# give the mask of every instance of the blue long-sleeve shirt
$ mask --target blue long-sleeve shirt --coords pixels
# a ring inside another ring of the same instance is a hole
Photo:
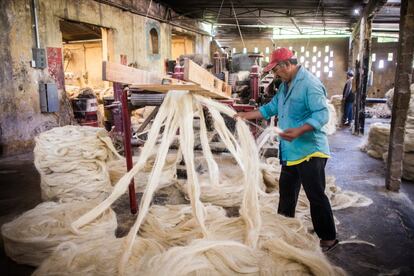
[[[261,114],[266,120],[273,116],[278,116],[278,125],[282,130],[300,127],[305,124],[311,125],[314,129],[306,133],[290,142],[285,140],[281,139],[280,144],[280,160],[286,162],[299,160],[304,158],[317,152],[329,155],[329,147],[327,137],[325,133],[320,129],[329,121],[329,113],[326,101],[327,94],[325,88],[318,78],[317,78],[302,66],[300,66],[296,74],[289,87],[284,81],[281,85],[278,92],[269,103],[259,108]]]

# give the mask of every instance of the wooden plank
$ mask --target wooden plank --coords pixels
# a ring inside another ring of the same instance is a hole
[[[192,82],[199,85],[203,90],[211,92],[216,94],[224,98],[230,98],[231,94],[231,87],[229,90],[228,87],[229,85],[217,78],[209,72],[191,60],[189,59],[185,59],[184,64],[184,80]]]
[[[144,85],[134,84],[129,86],[132,89],[142,89],[155,92],[166,93],[171,90],[187,90],[193,93],[204,96],[216,99],[227,99],[231,98],[222,94],[218,94],[215,92],[209,91],[202,88],[198,85],[194,84],[183,84],[181,85],[177,84],[155,85]]]
[[[141,89],[149,91],[162,92],[167,92],[170,90],[183,90],[196,91],[200,90],[200,86],[193,84],[157,84],[159,85],[153,84],[133,84],[129,86],[132,89]]]
[[[108,59],[108,29],[100,27],[101,31],[102,40],[102,59],[103,61],[107,61]],[[108,88],[109,86],[109,82],[107,81],[103,81],[104,87],[104,88]]]
[[[126,84],[131,84],[135,83],[144,84],[160,84],[162,80],[161,76],[155,73],[142,70],[106,61],[103,61],[102,66],[102,79],[106,81],[116,82]]]
[[[207,97],[209,97],[215,99],[228,99],[231,97],[227,97],[223,95],[218,95],[217,93],[206,90],[200,90],[198,91],[190,91],[193,93]]]
[[[216,99],[226,99],[230,98],[231,93],[228,92],[228,86],[222,81],[212,75],[207,71],[191,61],[195,65],[191,69],[198,70],[198,74],[191,73],[190,78],[198,80],[202,85],[193,81],[194,82],[187,82],[171,79],[169,80],[170,84],[162,84],[163,79],[166,80],[166,79],[155,73],[150,72],[110,62],[104,61],[103,64],[102,76],[103,80],[110,81],[118,83],[129,84],[131,88],[135,88],[164,93],[168,92],[170,90],[188,90],[194,93],[209,97]],[[203,77],[208,78],[208,82],[202,80]]]

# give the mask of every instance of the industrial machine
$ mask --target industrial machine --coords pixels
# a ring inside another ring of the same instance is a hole
[[[92,93],[94,91],[88,92],[89,90],[86,89],[75,98],[71,100],[73,110],[74,114],[74,117],[80,125],[85,126],[89,126],[98,127],[99,123],[98,122],[98,104],[96,96]]]
[[[175,89],[192,91],[218,99],[227,99],[220,101],[231,106],[237,111],[250,111],[257,107],[260,102],[260,69],[258,62],[261,56],[255,54],[247,57],[254,60],[249,75],[249,83],[250,89],[248,104],[239,103],[240,98],[231,98],[232,87],[228,85],[229,72],[223,69],[230,64],[227,55],[216,55],[212,68],[216,75],[224,79],[217,78],[213,76],[202,67],[188,59],[185,60],[184,67],[179,63],[176,64],[171,78],[164,78],[147,71],[107,62],[103,62],[103,80],[112,81],[113,83],[114,96],[110,99],[104,97],[105,108],[111,121],[106,123],[107,127],[115,141],[119,140],[122,144],[124,153],[127,161],[127,170],[129,171],[132,167],[132,150],[131,146],[134,144],[139,145],[132,138],[140,133],[151,120],[156,116],[157,108],[146,118],[137,132],[138,134],[131,133],[131,127],[130,110],[144,106],[160,106],[163,101],[165,93]],[[134,184],[132,180],[129,187],[131,213],[137,213],[137,208]],[[253,126],[252,131],[255,136],[257,133],[257,128]],[[228,117],[228,122],[235,124],[233,119]],[[161,93],[154,93],[149,91],[159,92]]]
[[[213,53],[212,64],[202,66],[208,68],[211,73],[219,79],[230,85],[232,90],[230,99],[221,100],[219,101],[230,106],[238,112],[248,112],[270,101],[274,94],[273,83],[273,74],[261,75],[261,60],[264,56],[256,53],[244,54],[238,54],[232,55],[231,52],[222,51]],[[147,106],[160,106],[164,98],[164,94],[149,91],[144,89],[134,88],[129,87],[127,92],[128,96],[128,110],[130,111]],[[120,125],[122,124],[114,122],[120,119],[119,111],[117,111],[116,100],[112,97],[108,98],[104,98],[106,120],[105,125],[108,131],[116,124]],[[171,79],[184,80],[184,68],[183,59],[175,61],[166,61],[166,71],[170,73]],[[155,112],[148,121],[147,119],[142,125],[137,132],[131,135],[136,138],[132,140],[133,145],[141,145],[146,136],[138,137],[136,135],[142,132],[156,114]],[[234,128],[234,120],[228,118],[227,122],[230,129]],[[200,63],[202,57],[194,55],[195,62]],[[252,126],[252,131],[256,136],[258,132],[256,128]],[[264,123],[257,121],[252,123],[259,125]],[[222,48],[228,50],[227,46]]]

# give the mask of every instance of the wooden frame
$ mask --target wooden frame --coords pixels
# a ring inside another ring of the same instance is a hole
[[[190,60],[186,59],[185,63],[186,65],[184,73],[189,81],[185,82],[179,80],[168,78],[163,78],[162,76],[155,73],[119,64],[104,61],[102,67],[102,80],[125,84],[129,84],[130,89],[139,89],[158,92],[162,93],[166,93],[171,90],[186,90],[204,96],[216,99],[229,99],[231,94],[231,86],[226,84],[222,81],[215,77],[209,72]],[[163,80],[168,80],[168,84],[164,84]]]

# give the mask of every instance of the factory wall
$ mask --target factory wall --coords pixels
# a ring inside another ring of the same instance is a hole
[[[373,73],[372,85],[369,88],[367,94],[368,97],[382,98],[388,90],[394,87],[395,75],[397,62],[397,58],[398,42],[388,42],[384,43],[378,42],[378,38],[373,38],[371,51],[372,53],[372,64],[371,69]]]
[[[245,48],[247,52],[254,52],[255,48],[260,52],[264,54],[264,61],[269,61],[272,50],[277,47],[290,47],[295,51],[300,63],[304,65],[308,65],[308,69],[312,71],[312,66],[315,66],[315,73],[320,72],[320,79],[324,84],[327,89],[329,97],[338,94],[342,94],[342,90],[346,80],[346,75],[348,58],[349,38],[331,38],[291,39],[248,39],[244,38],[245,46],[244,47],[240,39],[236,39],[229,41],[219,41],[222,46],[229,46],[232,50],[234,47],[238,54]],[[320,63],[320,67],[318,67],[318,60]],[[326,46],[330,47],[325,51]],[[306,52],[310,53],[306,57]],[[302,63],[300,60],[303,55]],[[320,51],[320,57],[317,55]],[[304,51],[302,53],[302,46]]]
[[[47,49],[49,66],[44,69],[34,69],[29,65],[32,58],[32,49],[35,45],[34,34],[32,27],[31,0],[1,0],[0,5],[0,33],[4,34],[0,42],[0,156],[6,156],[29,151],[33,148],[35,136],[41,132],[54,127],[74,123],[70,104],[63,89],[63,71],[61,59],[62,51],[62,36],[58,21],[63,19],[92,24],[103,27],[108,29],[108,60],[119,63],[122,59],[134,64],[139,68],[164,73],[164,60],[171,57],[171,25],[147,18],[110,5],[103,4],[90,0],[38,0],[39,6],[38,15],[39,21],[40,47]],[[59,112],[53,113],[41,113],[40,108],[38,87],[40,82],[53,82],[58,84],[60,105]],[[209,54],[210,37],[194,32],[196,44],[195,49],[197,53]],[[149,30],[154,27],[159,31],[159,54],[151,54],[148,36]],[[145,11],[150,1],[134,1],[134,5],[146,4]],[[157,12],[161,5],[157,4],[151,13]]]

